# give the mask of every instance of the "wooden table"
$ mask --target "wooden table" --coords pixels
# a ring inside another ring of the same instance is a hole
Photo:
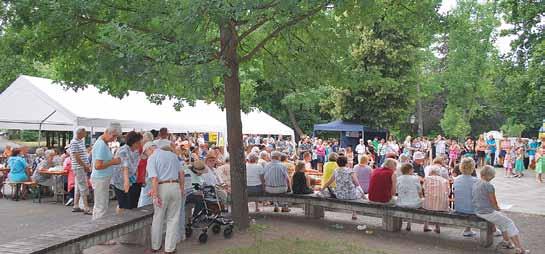
[[[64,171],[56,171],[40,170],[39,172],[40,174],[49,175],[53,177],[55,181],[53,195],[54,193],[54,203],[58,203],[58,197],[60,196],[64,199],[60,202],[63,203],[66,193],[64,190],[64,184],[62,180],[62,176],[66,176],[68,175],[68,171],[62,170]]]

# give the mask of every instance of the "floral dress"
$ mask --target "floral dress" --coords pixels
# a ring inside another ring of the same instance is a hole
[[[361,198],[361,196],[353,182],[352,174],[355,172],[345,167],[341,167],[334,171],[336,184],[335,194],[338,199],[347,200],[352,200],[356,199]]]

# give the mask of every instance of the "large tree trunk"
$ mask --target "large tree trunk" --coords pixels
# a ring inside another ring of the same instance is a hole
[[[297,140],[304,135],[304,133],[300,127],[295,116],[295,114],[288,106],[287,109],[288,116],[292,125],[295,130],[296,134],[296,140]]]
[[[245,229],[249,227],[248,199],[246,189],[246,176],[245,157],[242,139],[242,133],[240,97],[239,62],[237,53],[238,41],[238,37],[234,22],[230,20],[225,20],[220,27],[221,49],[221,60],[228,70],[223,76],[224,82],[224,99],[226,111],[228,147],[228,151],[230,155],[230,169],[232,192],[232,215],[235,222],[240,229]]]

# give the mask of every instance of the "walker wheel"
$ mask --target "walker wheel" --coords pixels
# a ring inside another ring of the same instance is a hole
[[[225,227],[223,234],[224,234],[224,238],[229,239],[232,237],[233,233],[233,227],[231,226],[226,228]]]
[[[199,238],[199,242],[202,244],[205,244],[206,243],[208,239],[208,235],[205,233],[201,233],[203,234],[200,234]]]
[[[219,234],[221,231],[221,226],[218,224],[214,224],[212,228],[212,232],[215,234]]]

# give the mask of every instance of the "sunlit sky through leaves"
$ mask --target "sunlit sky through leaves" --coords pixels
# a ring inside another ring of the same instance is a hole
[[[507,53],[511,50],[510,43],[514,38],[513,34],[510,36],[501,36],[503,37],[498,36],[495,45],[497,47],[501,54],[503,54]],[[439,13],[444,15],[455,8],[457,4],[457,0],[443,0],[442,5],[439,10]],[[499,34],[502,29],[506,29],[510,28],[510,24],[505,23],[502,19],[501,24],[501,26],[497,28],[497,33]],[[486,2],[486,0],[478,0],[478,2]]]

